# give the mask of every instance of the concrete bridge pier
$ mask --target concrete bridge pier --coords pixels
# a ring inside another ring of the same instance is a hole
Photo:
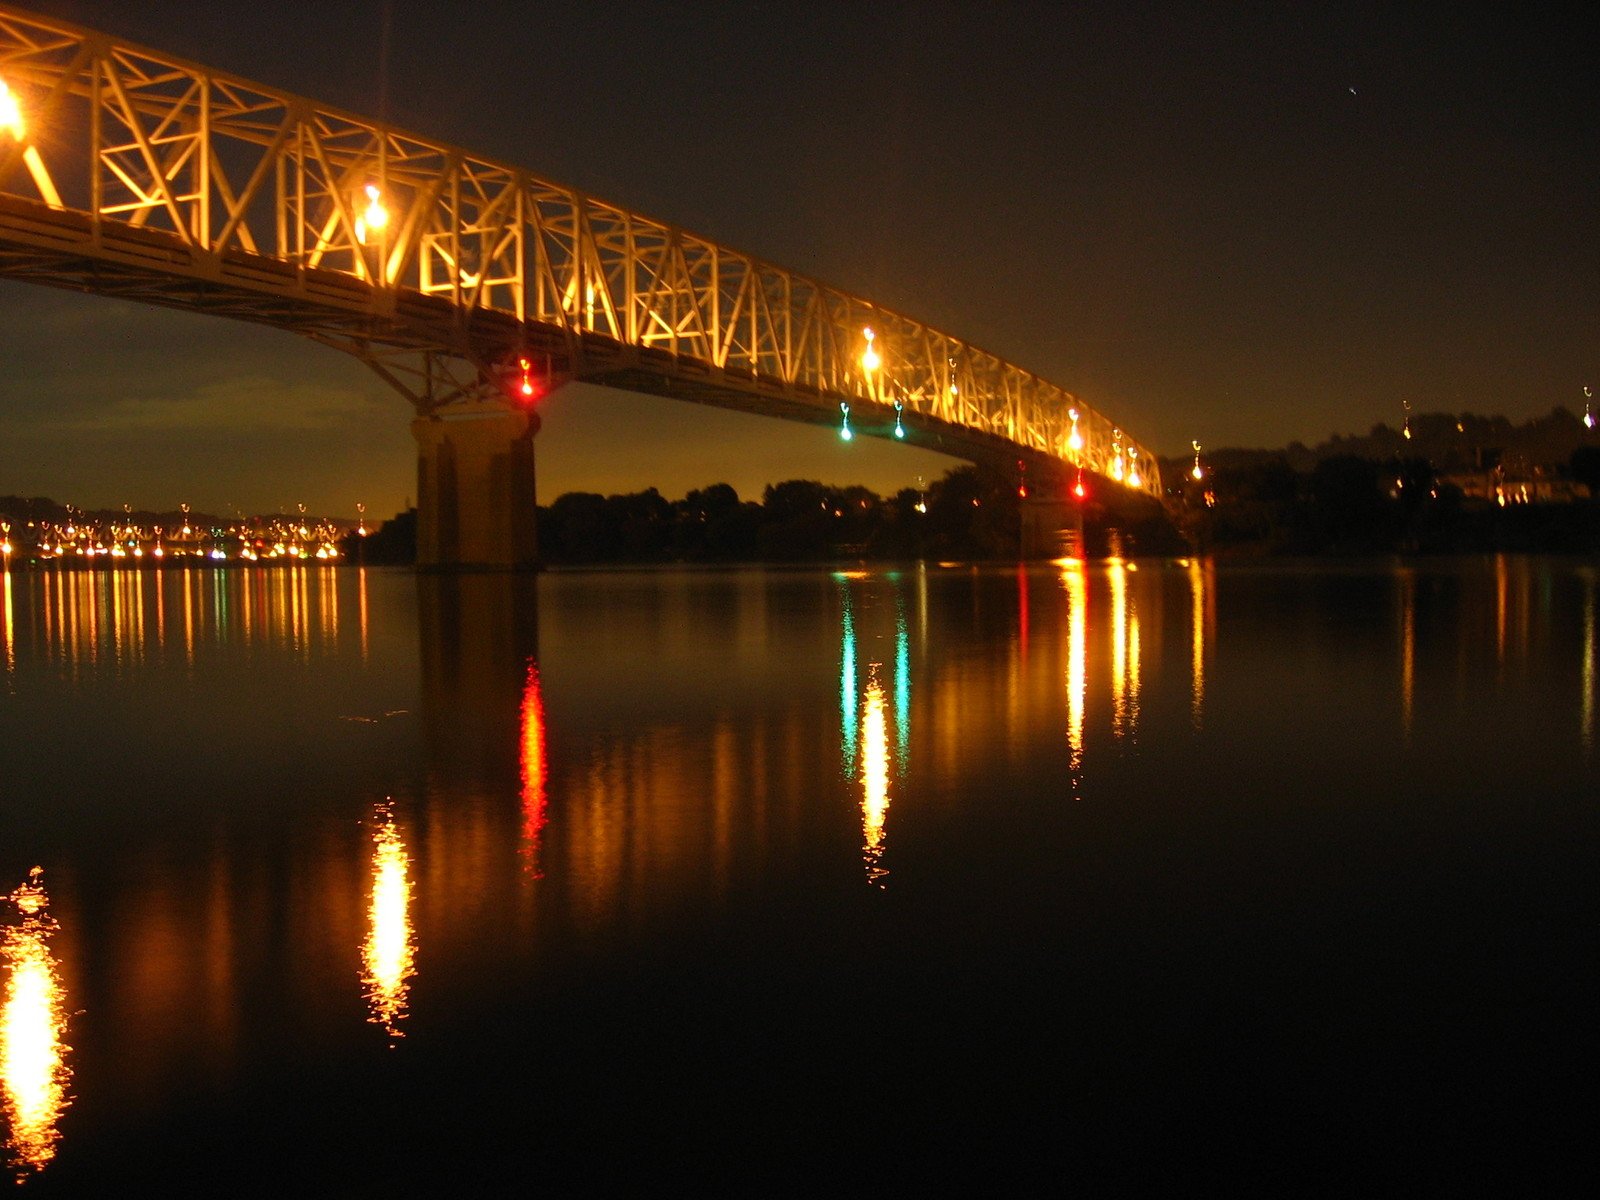
[[[509,571],[538,568],[534,438],[540,425],[537,415],[488,399],[443,406],[413,421],[411,428],[418,445],[418,569],[426,571]]]

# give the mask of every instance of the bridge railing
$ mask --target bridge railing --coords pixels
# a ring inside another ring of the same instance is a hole
[[[445,301],[462,316],[483,308],[557,329],[570,339],[597,334],[627,346],[666,351],[723,373],[978,430],[1159,495],[1155,458],[1104,416],[1038,376],[926,324],[688,232],[448,145],[114,38],[0,5],[0,192],[87,217],[92,241],[109,228],[148,232],[186,252],[188,269],[202,276],[220,259],[268,259],[300,272],[329,273]]]

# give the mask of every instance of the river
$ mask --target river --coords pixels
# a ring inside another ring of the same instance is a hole
[[[718,1195],[1006,1182],[1041,1191],[1096,1172],[1262,1181],[1287,1190],[1436,1180],[1445,1168],[1528,1183],[1577,1155],[1593,1130],[1591,974],[1596,948],[1596,636],[1600,570],[1578,561],[1493,556],[1453,561],[1237,565],[1199,561],[848,570],[648,570],[443,579],[348,568],[6,574],[0,694],[1,1125],[7,1170],[37,1194],[104,1194],[139,1181],[177,1193],[330,1195],[693,1187]]]

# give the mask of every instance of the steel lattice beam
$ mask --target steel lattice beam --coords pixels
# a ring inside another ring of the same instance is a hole
[[[907,440],[964,458],[1093,471],[1160,496],[1154,457],[1105,417],[1036,375],[923,323],[674,227],[454,147],[111,37],[0,4],[0,275],[278,325],[363,355],[424,412],[462,392],[439,386],[438,360],[450,357],[487,382],[510,354],[532,353],[559,375],[799,420],[833,422],[845,403],[859,432],[887,435],[902,410]],[[397,353],[413,356],[407,373],[394,369]],[[867,328],[880,365],[867,367]]]

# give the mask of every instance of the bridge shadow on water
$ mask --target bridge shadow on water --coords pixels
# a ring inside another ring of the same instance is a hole
[[[536,672],[538,656],[538,579],[526,572],[451,575],[422,573],[416,577],[422,702],[422,731],[429,777],[449,787],[503,785],[516,780],[521,769],[522,715],[531,672]]]

